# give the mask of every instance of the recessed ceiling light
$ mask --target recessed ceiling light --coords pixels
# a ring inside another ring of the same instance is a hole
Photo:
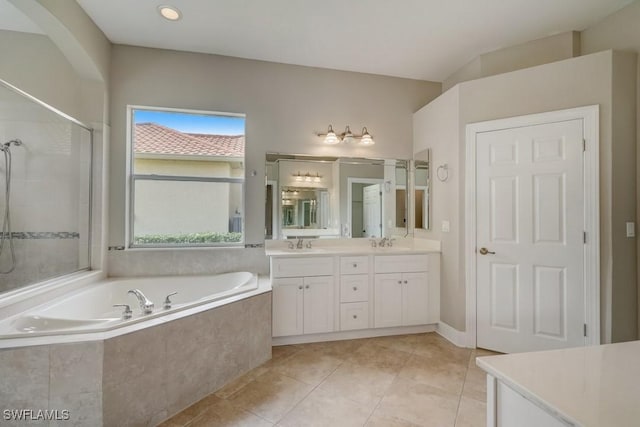
[[[181,14],[181,13],[176,7],[167,5],[160,5],[162,6],[158,6],[158,10],[161,15],[166,19],[172,21],[176,21],[180,19],[182,15]]]

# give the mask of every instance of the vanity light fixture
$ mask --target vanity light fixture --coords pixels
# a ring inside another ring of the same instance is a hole
[[[324,143],[330,145],[339,144],[340,140],[337,136],[332,127],[332,125],[329,125],[327,133],[325,134]]]
[[[307,171],[303,176],[299,170],[297,173],[292,175],[297,182],[301,182],[303,181],[308,183],[312,182],[316,182],[317,183],[321,182],[322,176],[321,176],[316,172],[315,176]]]
[[[334,145],[340,143],[351,144],[356,143],[360,145],[368,146],[376,144],[372,137],[369,133],[366,127],[363,127],[361,135],[355,134],[350,130],[350,126],[346,125],[345,131],[338,135],[336,134],[331,125],[330,124],[326,133],[316,133],[317,136],[324,137],[323,144]]]
[[[180,11],[175,7],[170,5],[160,5],[159,7],[158,5],[158,10],[161,15],[161,16],[170,21],[176,21],[180,19],[181,19],[182,15]]]

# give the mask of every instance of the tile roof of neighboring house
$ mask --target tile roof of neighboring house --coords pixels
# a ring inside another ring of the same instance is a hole
[[[154,123],[140,123],[135,125],[134,150],[136,154],[184,155],[240,157],[244,156],[245,139],[243,135],[220,135],[185,133]]]

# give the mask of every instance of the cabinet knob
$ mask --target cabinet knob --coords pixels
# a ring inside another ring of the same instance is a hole
[[[353,288],[354,291],[357,291],[358,288],[355,286]]]
[[[404,284],[407,284],[407,280],[404,280]]]
[[[353,268],[357,268],[357,263],[353,263]]]
[[[299,286],[298,289],[301,290],[303,289],[303,286]]]
[[[357,315],[353,315],[353,319],[357,319]]]
[[[402,281],[400,280],[399,279],[398,284],[402,284]]]
[[[308,288],[311,286],[307,285],[305,287],[306,289],[310,289]]]

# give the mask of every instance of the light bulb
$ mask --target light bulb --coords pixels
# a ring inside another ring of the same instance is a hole
[[[337,144],[341,141],[340,140],[337,136],[333,130],[331,125],[330,124],[327,133],[325,137],[324,142],[326,144],[332,145]]]

